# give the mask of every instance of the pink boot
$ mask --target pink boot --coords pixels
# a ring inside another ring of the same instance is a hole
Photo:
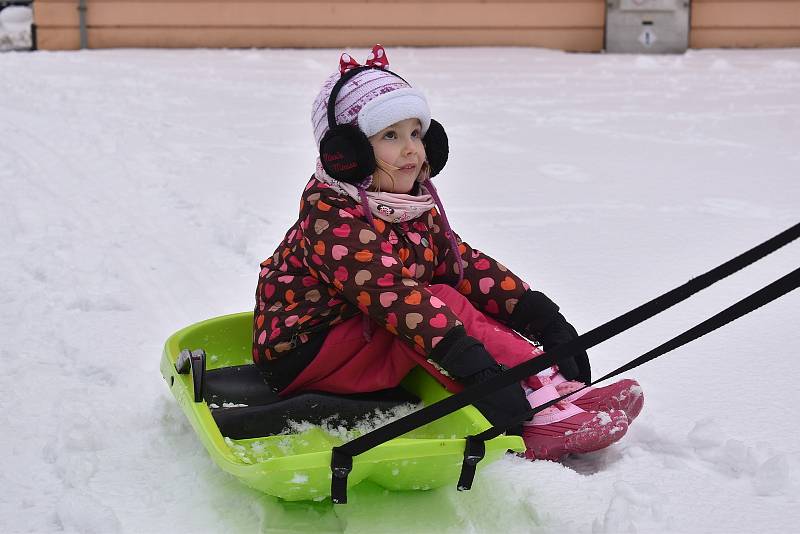
[[[630,379],[623,379],[608,386],[602,387],[589,387],[577,392],[585,384],[575,381],[568,381],[553,367],[553,374],[549,377],[537,376],[531,377],[526,381],[531,387],[536,388],[550,384],[555,386],[560,396],[576,391],[575,395],[567,397],[568,401],[588,412],[597,412],[615,410],[619,410],[625,413],[628,423],[632,423],[642,410],[644,399],[642,388],[637,381]]]
[[[623,437],[627,431],[628,419],[622,411],[614,410],[595,412],[587,412],[574,404],[566,401],[560,402],[536,414],[532,421],[524,423],[522,436],[527,448],[525,458],[533,459],[558,460],[570,453],[586,453],[605,448]],[[536,390],[526,388],[528,399],[533,408],[561,396],[554,385],[546,385]]]

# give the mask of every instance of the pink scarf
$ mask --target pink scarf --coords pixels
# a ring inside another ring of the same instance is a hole
[[[415,219],[426,213],[436,205],[433,197],[424,185],[420,184],[421,195],[413,195],[400,193],[378,192],[364,191],[371,213],[375,216],[390,223],[396,223],[408,221]],[[362,203],[362,197],[358,188],[351,184],[339,181],[329,176],[322,166],[321,161],[317,159],[315,178],[320,181],[330,186],[339,192],[348,195],[357,202]]]

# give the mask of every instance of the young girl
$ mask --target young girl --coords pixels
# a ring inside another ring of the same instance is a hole
[[[420,365],[452,392],[492,377],[504,369],[543,354],[531,339],[547,350],[578,336],[550,298],[534,290],[502,264],[463,241],[451,229],[431,179],[444,167],[448,152],[446,132],[431,116],[425,96],[389,69],[384,48],[376,44],[364,67],[342,53],[339,70],[325,81],[312,107],[312,126],[320,153],[314,174],[303,189],[299,217],[273,255],[261,264],[254,319],[253,357],[271,386],[284,395],[310,390],[346,394],[394,388],[414,366]],[[586,390],[541,412],[523,424],[522,433],[529,459],[552,459],[603,448],[620,439],[641,409],[644,398],[636,381],[624,380],[607,387]],[[508,387],[474,404],[494,424],[581,387],[591,379],[588,356],[584,353],[519,384]]]

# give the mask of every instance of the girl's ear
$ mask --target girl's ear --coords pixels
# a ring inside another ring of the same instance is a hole
[[[442,170],[448,160],[449,152],[449,145],[447,135],[442,125],[437,121],[432,119],[429,127],[423,139],[428,162],[430,166],[430,176],[434,177]]]

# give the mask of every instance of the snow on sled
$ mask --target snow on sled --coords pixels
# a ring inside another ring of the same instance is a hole
[[[244,312],[210,319],[184,328],[167,338],[161,362],[161,372],[181,408],[209,453],[218,466],[252,488],[286,500],[321,500],[331,495],[331,449],[367,431],[369,426],[379,426],[390,418],[412,411],[421,404],[428,405],[450,395],[439,383],[419,367],[411,371],[398,388],[366,394],[341,396],[324,393],[306,392],[287,398],[279,398],[264,381],[251,360],[252,312]],[[390,490],[424,490],[455,484],[459,477],[464,456],[465,436],[477,434],[489,428],[489,422],[472,406],[468,406],[354,457],[347,485],[351,488],[366,479]],[[480,467],[500,458],[507,450],[524,451],[524,444],[518,436],[501,436],[486,442],[486,455]]]

